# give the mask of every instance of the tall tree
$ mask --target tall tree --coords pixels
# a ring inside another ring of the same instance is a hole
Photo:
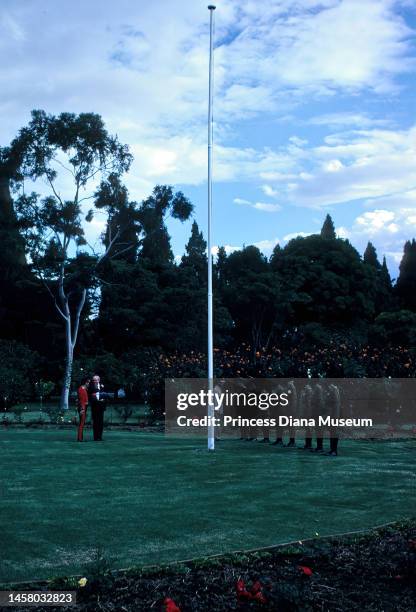
[[[225,275],[224,302],[230,313],[234,326],[234,333],[236,342],[247,342],[251,344],[254,359],[259,350],[268,346],[272,340],[280,308],[284,302],[280,293],[280,288],[275,282],[275,277],[270,268],[267,260],[255,246],[248,246],[241,250],[232,253],[227,257]]]
[[[284,258],[283,257],[283,250],[280,245],[281,244],[276,244],[273,250],[272,254],[270,258],[270,263],[272,270],[276,271],[276,272],[280,271],[283,263]]]
[[[156,186],[151,195],[138,206],[133,203],[127,204],[127,193],[116,190],[123,204],[112,219],[115,229],[120,218],[120,209],[129,221],[124,225],[131,234],[126,242],[131,242],[134,236],[137,248],[123,252],[106,263],[105,272],[101,277],[102,283],[101,300],[98,319],[96,323],[99,334],[99,341],[106,350],[113,351],[117,354],[143,346],[156,346],[166,350],[172,350],[179,344],[187,329],[183,319],[185,311],[182,283],[178,268],[174,263],[166,221],[170,216],[182,222],[190,216],[193,206],[181,192],[175,193],[170,186]],[[107,192],[107,188],[100,191],[100,201],[107,201],[101,197]],[[104,240],[108,240],[108,228]],[[114,330],[118,330],[115,338]]]
[[[399,271],[400,271],[396,286],[396,292],[401,302],[402,308],[410,310],[416,310],[416,240],[414,239],[406,242],[404,246],[404,253],[400,264]]]
[[[322,238],[326,239],[330,239],[332,240],[336,238],[335,226],[334,225],[332,218],[329,214],[327,214],[323,225],[320,234]]]
[[[129,201],[128,192],[117,174],[110,174],[100,185],[95,194],[95,209],[107,211],[108,215],[106,228],[102,236],[103,245],[106,250],[111,246],[114,236],[118,235],[117,245],[113,244],[109,251],[109,256],[103,261],[99,275],[100,291],[97,295],[99,304],[98,309],[98,316],[92,321],[92,327],[98,334],[95,344],[95,348],[111,351],[117,354],[129,347],[131,343],[137,343],[137,334],[140,318],[138,314],[138,306],[132,299],[132,291],[134,294],[143,277],[137,265],[138,250],[142,228],[139,219],[138,204]],[[118,334],[113,334],[116,328]]]
[[[185,254],[182,258],[181,263],[182,268],[192,270],[196,283],[199,285],[206,282],[207,274],[207,253],[206,255],[207,244],[203,237],[202,233],[199,229],[198,224],[194,220],[191,230],[191,235],[185,247]]]
[[[36,181],[43,178],[49,188],[49,194],[43,197],[33,191],[29,196],[24,191],[24,180],[21,181],[21,193],[17,201],[17,210],[24,229],[30,259],[38,276],[48,291],[63,322],[65,331],[65,365],[61,396],[61,409],[67,409],[71,382],[74,353],[78,337],[81,318],[86,304],[88,291],[93,287],[97,270],[102,261],[111,254],[115,254],[120,236],[119,231],[112,237],[105,250],[99,256],[87,250],[83,220],[91,221],[94,212],[90,210],[85,217],[81,204],[92,196],[89,191],[96,177],[122,173],[128,170],[132,159],[127,147],[119,142],[117,138],[109,135],[100,116],[92,113],[79,114],[63,113],[58,116],[48,115],[42,110],[32,111],[32,119],[28,126],[21,130],[15,142],[25,142],[20,169],[22,177]],[[65,190],[65,182],[61,182],[64,174],[72,180],[72,192],[69,200],[62,195]],[[109,213],[111,204],[101,207]]]
[[[225,284],[226,265],[227,259],[227,255],[226,250],[224,246],[219,246],[217,256],[214,266],[214,278],[215,288],[222,294]]]
[[[364,252],[363,259],[364,263],[371,266],[377,270],[381,270],[381,265],[378,259],[376,250],[373,244],[369,241],[366,248]]]
[[[173,254],[171,248],[169,235],[166,224],[166,221],[169,216],[184,222],[191,215],[193,208],[192,204],[180,191],[174,193],[172,186],[162,185],[157,185],[150,196],[142,202],[139,212],[139,217],[143,228],[144,234],[141,244],[140,256],[148,261],[149,265],[158,267],[173,263]]]
[[[381,268],[381,281],[383,286],[390,292],[391,292],[392,288],[392,282],[390,274],[388,268],[385,255],[384,257],[383,255],[383,260]]]
[[[135,263],[137,259],[137,254],[139,243],[139,237],[142,230],[140,222],[140,217],[137,203],[129,201],[127,188],[122,183],[119,174],[112,173],[103,180],[95,194],[94,207],[99,211],[104,210],[108,216],[106,228],[103,238],[103,244],[107,250],[112,243],[110,254],[113,255],[112,260],[122,260],[131,263]],[[117,235],[117,245],[114,245],[113,238]]]
[[[376,312],[376,274],[370,266],[364,266],[359,254],[348,241],[340,239],[329,240],[318,235],[312,235],[307,237],[298,237],[290,241],[283,250],[283,259],[280,271],[286,286],[291,293],[290,306],[294,323],[298,325],[312,322],[319,323],[330,328],[343,328],[372,320]]]

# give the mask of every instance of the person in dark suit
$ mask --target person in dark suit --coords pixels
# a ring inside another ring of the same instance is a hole
[[[88,389],[89,403],[91,407],[91,413],[93,428],[93,435],[94,441],[102,441],[103,428],[104,422],[104,414],[106,407],[106,400],[108,395],[104,390],[104,385],[101,383],[100,376],[94,375]]]

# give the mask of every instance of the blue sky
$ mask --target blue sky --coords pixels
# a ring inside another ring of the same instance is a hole
[[[361,252],[369,239],[377,246],[380,257],[385,254],[394,277],[405,240],[416,236],[416,119],[415,115],[416,29],[416,5],[409,0],[218,0],[216,13],[215,88],[214,242],[230,249],[256,243],[268,256],[276,242],[284,243],[299,232],[306,234],[318,231],[327,212],[333,216],[339,236],[349,238]],[[43,108],[49,112],[100,112],[110,130],[130,145],[136,160],[126,180],[132,199],[140,200],[148,195],[156,183],[170,183],[183,190],[195,204],[195,218],[204,231],[206,226],[206,135],[209,14],[206,0],[119,1],[97,0],[2,0],[0,7],[0,145],[5,145],[28,120],[31,108]],[[191,226],[171,223],[175,255],[181,254]],[[101,221],[98,217],[88,231],[97,236]]]

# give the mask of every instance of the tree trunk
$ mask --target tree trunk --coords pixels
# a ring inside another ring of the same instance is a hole
[[[68,298],[61,289],[61,299],[63,303],[64,311],[63,315],[65,320],[66,357],[65,366],[65,370],[61,394],[60,405],[60,409],[64,411],[69,409],[69,396],[72,379],[72,374],[74,351],[77,341],[81,314],[85,304],[87,292],[86,289],[83,289],[81,295],[79,303],[76,311],[74,325],[72,330],[72,321]]]
[[[65,370],[61,393],[60,405],[60,409],[64,411],[69,409],[69,395],[71,384],[72,377],[73,357],[72,343],[70,338],[67,338],[67,352],[65,364]]]

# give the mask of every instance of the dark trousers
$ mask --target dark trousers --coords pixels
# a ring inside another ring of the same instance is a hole
[[[93,436],[95,441],[102,440],[103,429],[104,411],[104,407],[98,403],[96,404],[92,404],[91,409],[92,420],[93,428]]]

